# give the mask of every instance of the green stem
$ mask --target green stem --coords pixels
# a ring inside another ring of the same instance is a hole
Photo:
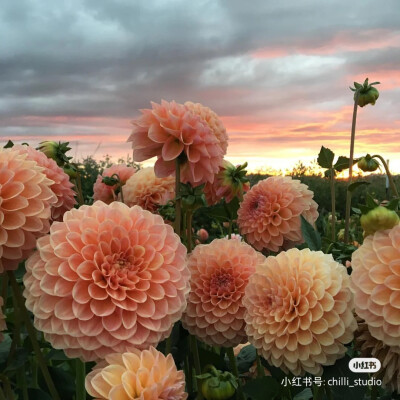
[[[166,356],[171,353],[172,347],[172,331],[170,335],[166,340],[165,351],[165,356]]]
[[[12,271],[7,271],[10,283],[18,304],[22,318],[23,319],[35,353],[44,378],[46,383],[48,387],[53,400],[60,400],[60,398],[56,388],[52,380],[44,358],[37,340],[36,336],[36,332],[32,324],[26,308],[24,300],[20,291],[20,289],[15,277]]]
[[[175,198],[176,196],[175,205],[175,231],[180,237],[181,233],[181,208],[180,187],[180,163],[179,158],[176,158],[175,163]]]
[[[76,396],[75,400],[86,400],[85,378],[86,376],[86,364],[79,359],[76,359],[75,363],[76,371]]]
[[[232,346],[226,349],[231,368],[233,373],[237,379],[238,385],[238,400],[245,400],[245,397],[243,393],[242,386],[237,365],[236,360]]]
[[[193,392],[193,387],[192,370],[189,359],[189,356],[186,356],[184,362],[184,369],[185,373],[186,385],[187,393],[190,394]]]
[[[197,341],[195,336],[191,335],[190,336],[190,345],[192,354],[194,359],[194,363],[196,374],[197,375],[201,375],[201,367],[198,349]],[[200,382],[198,382],[197,387],[197,399],[201,400],[203,399],[203,395],[202,395]]]
[[[123,188],[122,188],[123,186],[121,182],[120,185],[120,190],[121,198],[121,202],[124,203]]]
[[[350,148],[349,169],[349,175],[348,184],[349,186],[352,182],[353,161],[354,157],[355,135],[357,113],[358,105],[359,91],[356,91],[355,95],[353,113],[352,123],[351,138]],[[347,190],[346,202],[345,225],[345,229],[344,242],[348,244],[349,238],[350,213],[351,207],[351,201],[352,193]]]
[[[335,241],[336,237],[336,231],[335,233],[336,223],[336,213],[335,184],[335,172],[334,168],[331,168],[331,177],[330,181],[331,185],[331,200],[332,210],[331,233],[331,237],[332,241]]]
[[[10,382],[7,376],[2,374],[0,374],[0,379],[3,383],[4,393],[5,391],[5,396],[7,400],[13,400],[15,399],[11,386]]]
[[[391,174],[387,164],[383,157],[377,154],[378,155],[373,155],[372,158],[378,158],[382,163],[384,167],[389,180],[389,182],[392,192],[392,196],[398,198],[399,196],[396,186],[395,186],[392,174]]]
[[[187,223],[186,222],[187,238],[187,250],[188,254],[190,254],[192,250],[192,220],[193,214],[192,212],[188,210],[186,213],[186,217]]]
[[[266,376],[265,375],[265,371],[262,365],[260,357],[258,353],[259,352],[256,352],[256,356],[257,372],[257,376],[258,378]]]
[[[84,201],[82,192],[81,179],[80,174],[78,171],[77,176],[75,179],[75,184],[77,195],[78,203],[80,206],[84,204]]]
[[[327,396],[328,400],[333,400],[333,396],[331,390],[329,386],[325,386],[325,392]]]
[[[0,388],[0,400],[7,400],[3,391],[1,387]]]

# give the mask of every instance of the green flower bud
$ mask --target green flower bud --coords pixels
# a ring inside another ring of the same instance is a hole
[[[37,149],[44,153],[47,157],[52,159],[56,161],[57,165],[63,166],[69,162],[72,157],[67,157],[66,154],[72,148],[68,147],[69,142],[61,142],[49,141],[45,141],[40,143]]]
[[[362,227],[364,231],[364,237],[374,234],[376,231],[390,229],[397,225],[400,219],[396,212],[385,207],[378,206],[367,213],[361,216],[360,221]]]
[[[111,177],[105,176],[107,177],[103,177],[102,182],[108,186],[113,186],[117,184],[118,184],[119,180],[117,178]]]
[[[354,81],[354,88],[349,87],[352,91],[356,92],[354,95],[354,101],[356,100],[357,92],[359,93],[358,98],[357,104],[361,107],[363,107],[368,104],[374,105],[379,96],[379,93],[377,89],[372,86],[380,83],[378,82],[374,82],[368,85],[368,78],[365,79],[364,84],[360,84]]]
[[[380,165],[378,161],[373,158],[368,154],[366,156],[361,158],[358,162],[358,164],[357,164],[360,169],[365,172],[371,172],[376,171],[379,167]]]
[[[226,400],[231,398],[235,394],[237,386],[236,378],[230,373],[226,371],[224,372],[221,371],[212,366],[207,366],[205,371],[210,371],[197,377],[202,380],[201,387],[201,391],[203,395],[206,400]]]
[[[338,239],[339,241],[343,241],[344,239],[345,230],[344,229],[340,229],[338,233]]]

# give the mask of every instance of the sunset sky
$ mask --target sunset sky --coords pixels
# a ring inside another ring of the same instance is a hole
[[[100,159],[107,153],[115,158],[132,153],[126,141],[131,131],[130,121],[139,115],[138,108],[149,108],[151,101],[170,100],[199,102],[211,108],[221,116],[230,137],[227,158],[234,163],[249,161],[250,169],[287,168],[299,161],[309,162],[316,158],[321,144],[341,155],[348,155],[352,110],[352,93],[348,87],[369,77],[371,81],[379,81],[380,98],[375,105],[359,109],[356,154],[378,153],[391,160],[391,168],[400,173],[400,0],[394,0],[303,0],[299,1],[237,0],[146,0],[70,0],[65,2],[45,0],[3,0],[0,11],[0,145],[9,140],[34,144],[44,140],[69,140],[73,148],[70,155],[80,158],[91,154]]]

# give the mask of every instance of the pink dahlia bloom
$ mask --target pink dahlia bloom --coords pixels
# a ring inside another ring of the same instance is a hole
[[[337,262],[329,255],[304,249],[291,249],[286,252],[282,252],[275,257],[271,256],[257,266],[256,271],[250,278],[245,292],[244,303],[246,307],[246,332],[250,341],[270,364],[294,375],[302,375],[306,372],[317,375],[322,374],[322,366],[333,365],[336,360],[344,356],[346,351],[345,344],[352,340],[357,324],[353,314],[353,299],[350,287],[350,280],[345,267]]]
[[[2,297],[0,295],[0,341],[1,343],[4,339],[4,337],[2,333],[1,332],[5,330],[6,330],[7,326],[6,328],[5,316],[2,311],[2,307],[4,306],[4,301]]]
[[[67,212],[64,216],[64,222],[54,222],[49,233],[37,241],[38,251],[30,257],[26,264],[27,271],[24,277],[26,305],[33,313],[35,326],[41,331],[54,348],[61,349],[71,358],[80,357],[86,361],[99,359],[112,352],[122,352],[157,344],[169,335],[173,324],[179,319],[186,305],[190,274],[185,261],[186,250],[171,227],[163,222],[162,218],[136,206],[131,208],[117,201],[107,205],[99,201],[90,206],[84,206]]]
[[[171,176],[160,178],[156,177],[153,167],[149,167],[140,170],[131,177],[128,180],[123,188],[124,203],[129,206],[138,205],[147,210],[152,212],[156,212],[159,205],[164,205],[175,198],[175,178]]]
[[[175,160],[179,157],[181,161],[181,181],[196,186],[206,182],[212,182],[222,161],[224,153],[218,138],[205,120],[185,106],[174,101],[170,102],[162,100],[161,104],[152,103],[152,109],[141,109],[142,116],[132,122],[134,127],[131,135],[127,140],[132,143],[134,160],[141,161],[157,156],[157,160],[155,164],[155,172],[158,177],[164,177],[175,174]]]
[[[18,150],[20,154],[27,153],[27,158],[36,162],[39,166],[44,168],[43,172],[53,183],[50,187],[51,189],[57,197],[57,202],[51,206],[51,219],[57,221],[61,221],[65,212],[73,208],[76,203],[75,196],[75,191],[72,189],[73,185],[70,181],[69,176],[57,164],[53,159],[47,157],[43,152],[36,150],[32,147],[24,145],[14,145],[13,149]]]
[[[295,246],[304,242],[301,231],[301,214],[309,223],[314,224],[318,216],[317,210],[318,206],[313,199],[313,192],[304,184],[289,177],[273,176],[261,181],[251,188],[249,192],[245,195],[238,211],[238,223],[241,234],[246,236],[247,241],[260,251],[264,249],[275,252]]]
[[[53,182],[46,177],[44,168],[40,167],[35,161],[28,159],[27,153],[22,154],[16,149],[0,149],[0,274],[6,270],[13,270],[17,268],[19,262],[29,256],[35,247],[36,239],[49,231],[51,212],[51,206],[57,202],[57,198],[51,189]]]
[[[188,101],[184,103],[187,108],[202,118],[208,125],[211,128],[219,142],[219,145],[222,149],[224,155],[226,154],[228,146],[228,136],[225,128],[221,120],[215,112],[208,107],[204,106],[200,103],[195,103]]]
[[[134,167],[129,167],[124,164],[117,164],[105,169],[102,174],[98,176],[93,188],[94,193],[93,196],[94,201],[100,200],[107,204],[109,204],[117,199],[115,192],[117,185],[109,186],[102,182],[104,177],[110,177],[116,173],[124,186],[128,179],[135,174],[136,170]]]
[[[182,318],[183,327],[207,344],[228,347],[235,346],[248,340],[245,331],[245,324],[244,317],[245,309],[243,302],[244,292],[250,276],[254,273],[256,265],[263,262],[264,256],[245,243],[226,239],[215,239],[210,244],[197,246],[189,257],[188,263],[191,274],[191,289],[188,299],[188,306]]]
[[[233,164],[224,159],[222,164],[212,183],[207,182],[204,188],[204,192],[208,205],[214,205],[224,198],[227,204],[237,197],[242,201],[244,195],[250,188],[250,184],[244,174],[240,178],[237,173],[238,169]]]
[[[353,253],[351,264],[353,270],[351,275],[352,285],[355,295],[355,306],[356,312],[367,324],[372,336],[389,346],[399,346],[400,336],[400,224],[390,230],[378,231],[364,239],[364,243]]]
[[[148,348],[150,349],[141,351],[133,348],[132,352],[109,354],[105,356],[105,360],[101,362],[87,375],[85,384],[87,392],[97,400],[128,400],[132,399],[149,400],[186,400],[188,395],[185,392],[185,381],[183,371],[178,371],[171,354],[165,356],[153,347]]]
[[[202,228],[198,230],[197,233],[196,233],[200,241],[201,242],[203,243],[207,241],[209,237],[209,235],[206,229]]]

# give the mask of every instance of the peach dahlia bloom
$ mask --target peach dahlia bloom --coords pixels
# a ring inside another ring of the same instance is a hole
[[[212,130],[219,141],[219,145],[222,149],[225,155],[228,147],[228,136],[226,132],[226,129],[217,114],[208,107],[205,106],[200,103],[195,103],[188,101],[184,103],[186,107],[199,116],[205,121]]]
[[[109,186],[102,182],[104,177],[110,177],[116,173],[119,177],[119,178],[123,185],[125,185],[128,179],[135,174],[136,170],[134,167],[129,167],[124,164],[117,164],[105,169],[102,174],[98,176],[93,188],[93,197],[94,201],[100,200],[107,204],[109,204],[117,199],[115,192],[117,185]]]
[[[150,349],[141,351],[134,349],[130,352],[110,354],[105,356],[105,361],[102,361],[87,375],[85,384],[87,392],[97,400],[130,400],[134,399],[147,400],[186,400],[188,396],[185,392],[185,381],[183,372],[177,370],[172,355],[165,356],[153,347],[148,348]]]
[[[181,181],[196,186],[206,182],[212,182],[218,170],[223,158],[224,152],[216,135],[205,120],[185,106],[174,101],[170,102],[162,100],[161,104],[151,103],[152,109],[141,109],[142,116],[133,121],[133,132],[127,141],[132,142],[134,160],[141,161],[157,156],[157,160],[155,164],[155,172],[158,177],[164,177],[175,174],[175,160],[179,157],[181,164]]]
[[[317,210],[318,206],[313,199],[313,192],[304,184],[290,177],[272,176],[256,184],[246,193],[238,211],[238,223],[241,235],[245,235],[247,241],[260,251],[264,249],[275,252],[293,247],[304,242],[301,231],[301,214],[309,223],[314,224],[318,216]]]
[[[44,168],[43,172],[53,183],[50,187],[51,189],[57,197],[57,202],[51,206],[51,219],[57,221],[61,221],[65,212],[73,208],[76,203],[75,196],[75,191],[72,189],[73,185],[70,181],[69,176],[57,164],[53,159],[47,157],[43,152],[36,150],[32,147],[24,145],[14,145],[14,149],[19,151],[22,154],[27,152],[27,158],[36,162],[39,166]]]
[[[23,154],[14,149],[0,149],[0,274],[6,270],[13,270],[17,268],[19,262],[28,257],[35,247],[36,239],[49,231],[51,212],[51,206],[57,202],[57,198],[51,189],[53,182],[46,177],[44,168],[39,166],[35,161],[28,159],[27,153]]]
[[[4,305],[4,301],[2,297],[0,295],[0,341],[1,343],[4,339],[4,337],[2,333],[1,332],[5,330],[6,330],[7,326],[6,328],[5,316],[3,313],[2,308]]]
[[[385,344],[391,346],[398,346],[400,338],[400,224],[390,230],[378,231],[364,239],[364,243],[353,253],[351,264],[353,270],[351,276],[352,285],[355,295],[355,308],[358,315],[368,324],[371,335],[380,340]]]
[[[61,349],[71,358],[80,357],[86,361],[99,359],[112,352],[122,352],[157,344],[169,335],[173,324],[179,319],[186,305],[186,298],[189,288],[189,271],[185,262],[186,250],[171,227],[163,222],[162,218],[136,206],[131,208],[119,202],[114,202],[109,205],[99,201],[90,206],[83,206],[65,213],[63,222],[54,222],[49,234],[39,239],[37,243],[38,251],[31,256],[26,264],[27,271],[24,277],[26,305],[34,314],[34,323],[54,348]]]
[[[373,337],[370,332],[367,324],[362,320],[358,320],[358,327],[355,333],[355,342],[354,346],[356,350],[360,351],[360,357],[374,357],[381,361],[381,369],[372,376],[376,379],[381,379],[383,384],[382,386],[389,388],[392,392],[396,391],[400,393],[400,346],[390,346],[386,345],[381,341]]]
[[[336,360],[344,356],[346,351],[345,344],[353,340],[353,333],[357,326],[352,310],[353,302],[349,278],[345,267],[337,262],[329,255],[304,249],[291,249],[274,257],[270,256],[261,264],[257,265],[256,271],[250,278],[244,297],[246,329],[249,340],[258,350],[268,362],[286,372],[290,371],[295,375],[302,375],[306,372],[318,375],[322,374],[322,366],[334,364]]]
[[[188,306],[182,318],[182,326],[207,344],[228,347],[235,346],[241,343],[247,342],[244,317],[245,308],[243,304],[244,291],[250,276],[254,273],[256,265],[262,263],[265,258],[262,254],[257,252],[250,246],[243,242],[225,239],[215,239],[210,244],[197,246],[188,258],[188,263],[191,274],[191,289],[188,299]]]
[[[175,178],[172,176],[161,178],[156,177],[153,167],[148,167],[140,170],[128,179],[123,189],[124,202],[129,206],[138,205],[144,209],[152,212],[156,212],[159,205],[164,205],[175,198]]]

